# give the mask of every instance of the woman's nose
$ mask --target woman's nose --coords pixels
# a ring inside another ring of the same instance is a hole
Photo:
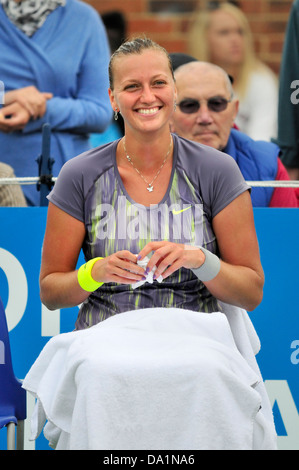
[[[142,90],[141,98],[143,102],[151,102],[155,100],[155,96],[153,92],[153,91],[150,86],[144,86]]]

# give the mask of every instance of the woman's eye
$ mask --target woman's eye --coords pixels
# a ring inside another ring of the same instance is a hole
[[[131,85],[127,85],[125,88],[125,90],[133,90],[139,87],[138,86],[137,84],[129,84]]]
[[[125,86],[124,90],[129,91],[133,91],[138,89],[142,86],[136,83],[132,83]],[[166,84],[165,80],[157,80],[153,82],[152,86],[157,87],[161,87],[165,85]]]

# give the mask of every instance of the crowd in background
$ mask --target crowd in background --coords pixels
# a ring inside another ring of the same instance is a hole
[[[100,16],[90,5],[73,0],[0,0],[0,57],[0,80],[4,84],[3,103],[0,109],[0,174],[2,178],[16,176],[34,176],[38,173],[36,159],[41,154],[43,124],[47,122],[51,127],[51,154],[54,160],[53,175],[57,176],[61,168],[66,161],[87,150],[120,138],[125,134],[122,117],[114,121],[108,94],[108,64],[111,55],[127,37],[126,20],[121,12],[110,12]],[[256,141],[274,142],[279,148],[279,158],[288,173],[273,178],[299,180],[299,154],[297,133],[298,107],[291,99],[291,86],[295,87],[299,56],[296,39],[299,9],[299,0],[295,0],[290,13],[282,59],[280,77],[276,76],[270,68],[259,60],[255,52],[251,29],[246,16],[236,2],[210,2],[207,8],[196,11],[192,16],[188,33],[188,54],[197,60],[216,64],[226,71],[232,79],[234,96],[240,103],[233,127]],[[0,206],[39,206],[39,196],[36,185],[20,186],[5,186],[0,184]]]

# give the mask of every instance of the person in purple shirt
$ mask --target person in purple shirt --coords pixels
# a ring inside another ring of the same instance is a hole
[[[91,150],[70,160],[65,164],[49,197],[48,217],[43,249],[40,277],[41,301],[50,309],[64,308],[81,304],[75,329],[84,329],[121,312],[150,307],[173,307],[208,313],[221,310],[219,300],[251,311],[262,301],[264,277],[260,259],[249,189],[235,161],[229,156],[216,150],[171,134],[169,122],[175,108],[176,90],[170,58],[165,50],[147,38],[137,38],[122,45],[111,57],[109,68],[109,96],[116,119],[120,112],[126,125],[124,138]],[[86,263],[77,270],[76,265],[82,247]],[[152,282],[147,282],[149,273],[153,274]]]
[[[63,167],[49,197],[48,216],[43,248],[40,278],[41,301],[50,309],[64,308],[81,304],[74,332],[58,335],[50,341],[51,353],[43,351],[33,367],[34,386],[25,378],[25,388],[38,397],[35,413],[39,423],[46,419],[45,435],[56,449],[175,449],[276,448],[272,411],[254,357],[255,333],[244,309],[253,310],[262,300],[264,279],[255,229],[249,188],[233,158],[214,149],[170,133],[170,119],[174,112],[177,95],[170,58],[165,50],[148,38],[137,38],[122,45],[111,57],[109,68],[110,83],[109,96],[116,119],[120,111],[126,126],[123,138],[88,151],[70,160]],[[77,269],[78,256],[82,248],[86,262]],[[172,414],[183,417],[172,427]],[[45,381],[49,400],[42,398]],[[244,344],[249,353],[242,358]]]

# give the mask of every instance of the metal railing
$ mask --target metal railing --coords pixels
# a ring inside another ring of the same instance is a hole
[[[40,192],[40,205],[44,206],[48,204],[47,198],[46,198],[50,190],[57,180],[57,177],[53,177],[52,172],[52,168],[54,161],[50,155],[50,138],[51,130],[49,124],[44,124],[42,131],[42,154],[37,158],[38,170],[39,176],[33,177],[28,177],[0,178],[0,185],[28,185],[35,184]],[[281,180],[277,181],[246,181],[250,187],[262,187],[285,188],[299,188],[299,181],[297,180],[289,181],[291,180]]]
[[[276,188],[280,187],[285,188],[299,188],[299,180],[281,180],[277,181],[246,181],[249,186],[254,187],[272,187]],[[27,185],[40,183],[42,184],[43,182],[40,176],[38,177],[28,177],[0,178],[0,185],[14,185],[18,184],[23,185]],[[49,181],[54,185],[58,177],[52,177],[50,174],[45,176],[50,176]]]

